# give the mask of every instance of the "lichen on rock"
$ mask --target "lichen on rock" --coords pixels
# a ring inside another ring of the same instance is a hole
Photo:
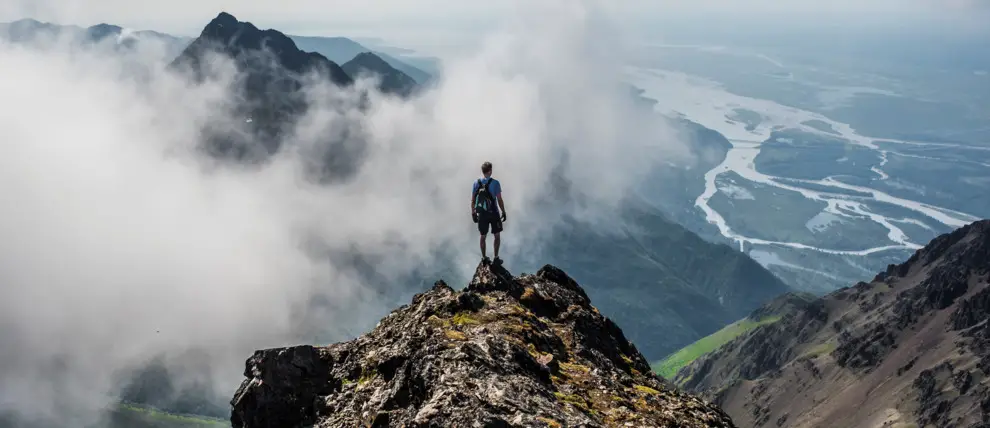
[[[537,274],[514,277],[501,267],[480,265],[466,290],[456,291],[440,281],[430,290],[415,296],[411,303],[392,312],[370,333],[351,341],[323,347],[302,346],[258,351],[248,360],[244,380],[234,396],[231,421],[234,427],[448,427],[512,427],[516,426],[567,427],[647,426],[652,427],[733,427],[729,417],[717,407],[697,397],[676,390],[652,373],[647,361],[624,336],[619,326],[599,313],[579,285],[556,266],[545,266]]]

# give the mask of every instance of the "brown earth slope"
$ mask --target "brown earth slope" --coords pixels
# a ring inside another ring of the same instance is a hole
[[[842,289],[786,314],[779,322],[755,329],[685,367],[674,380],[688,390],[704,394],[727,411],[740,427],[935,427],[990,428],[990,287],[986,284],[990,267],[990,221],[983,220],[937,238],[902,265],[892,265],[872,281]]]
[[[726,413],[697,397],[673,390],[651,371],[647,361],[625,337],[619,328],[595,309],[583,290],[567,274],[548,264],[536,274],[513,277],[503,268],[481,265],[466,290],[457,292],[441,282],[384,318],[372,332],[349,342],[323,347],[302,346],[258,351],[246,363],[245,378],[233,399],[233,427],[579,427],[734,427]]]

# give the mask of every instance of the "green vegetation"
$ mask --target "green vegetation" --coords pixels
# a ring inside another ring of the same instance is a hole
[[[587,413],[591,410],[584,398],[574,394],[567,394],[560,392],[553,392],[558,401],[571,404]]]
[[[660,393],[660,392],[652,388],[642,385],[634,385],[634,387],[637,391],[648,394],[652,395],[656,395]]]
[[[624,354],[620,354],[620,356],[624,362],[628,365],[633,365],[633,360]]]
[[[477,325],[482,323],[480,321],[472,317],[466,312],[462,312],[455,314],[452,320],[453,324],[458,326],[471,325]]]
[[[698,358],[722,346],[735,338],[760,326],[775,323],[782,317],[778,316],[772,316],[755,321],[748,318],[738,321],[676,352],[653,366],[654,371],[664,378],[671,379],[683,368]]]
[[[467,337],[464,333],[454,330],[445,330],[445,335],[448,339],[458,341],[466,341]]]
[[[121,404],[108,414],[106,420],[99,426],[110,428],[122,427],[135,428],[213,428],[230,427],[229,421],[201,416],[170,413],[149,407],[132,404]]]
[[[832,340],[828,341],[820,344],[810,349],[798,358],[815,358],[824,355],[829,354],[835,350],[837,346],[836,341]]]

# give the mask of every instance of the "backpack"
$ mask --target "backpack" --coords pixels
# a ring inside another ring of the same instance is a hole
[[[489,178],[487,182],[480,178],[478,181],[479,185],[475,200],[475,208],[477,212],[487,212],[494,213],[496,210],[496,201],[489,188],[491,182],[495,179]]]

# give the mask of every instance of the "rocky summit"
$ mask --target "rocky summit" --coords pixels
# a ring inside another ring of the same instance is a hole
[[[299,346],[258,351],[247,360],[244,380],[231,400],[233,427],[530,427],[734,427],[729,417],[717,407],[693,395],[678,391],[652,373],[646,360],[612,320],[599,313],[581,287],[561,270],[547,264],[534,275],[525,274],[515,277],[501,267],[480,265],[466,290],[456,291],[441,281],[380,321],[373,331],[354,340],[325,347]]]

